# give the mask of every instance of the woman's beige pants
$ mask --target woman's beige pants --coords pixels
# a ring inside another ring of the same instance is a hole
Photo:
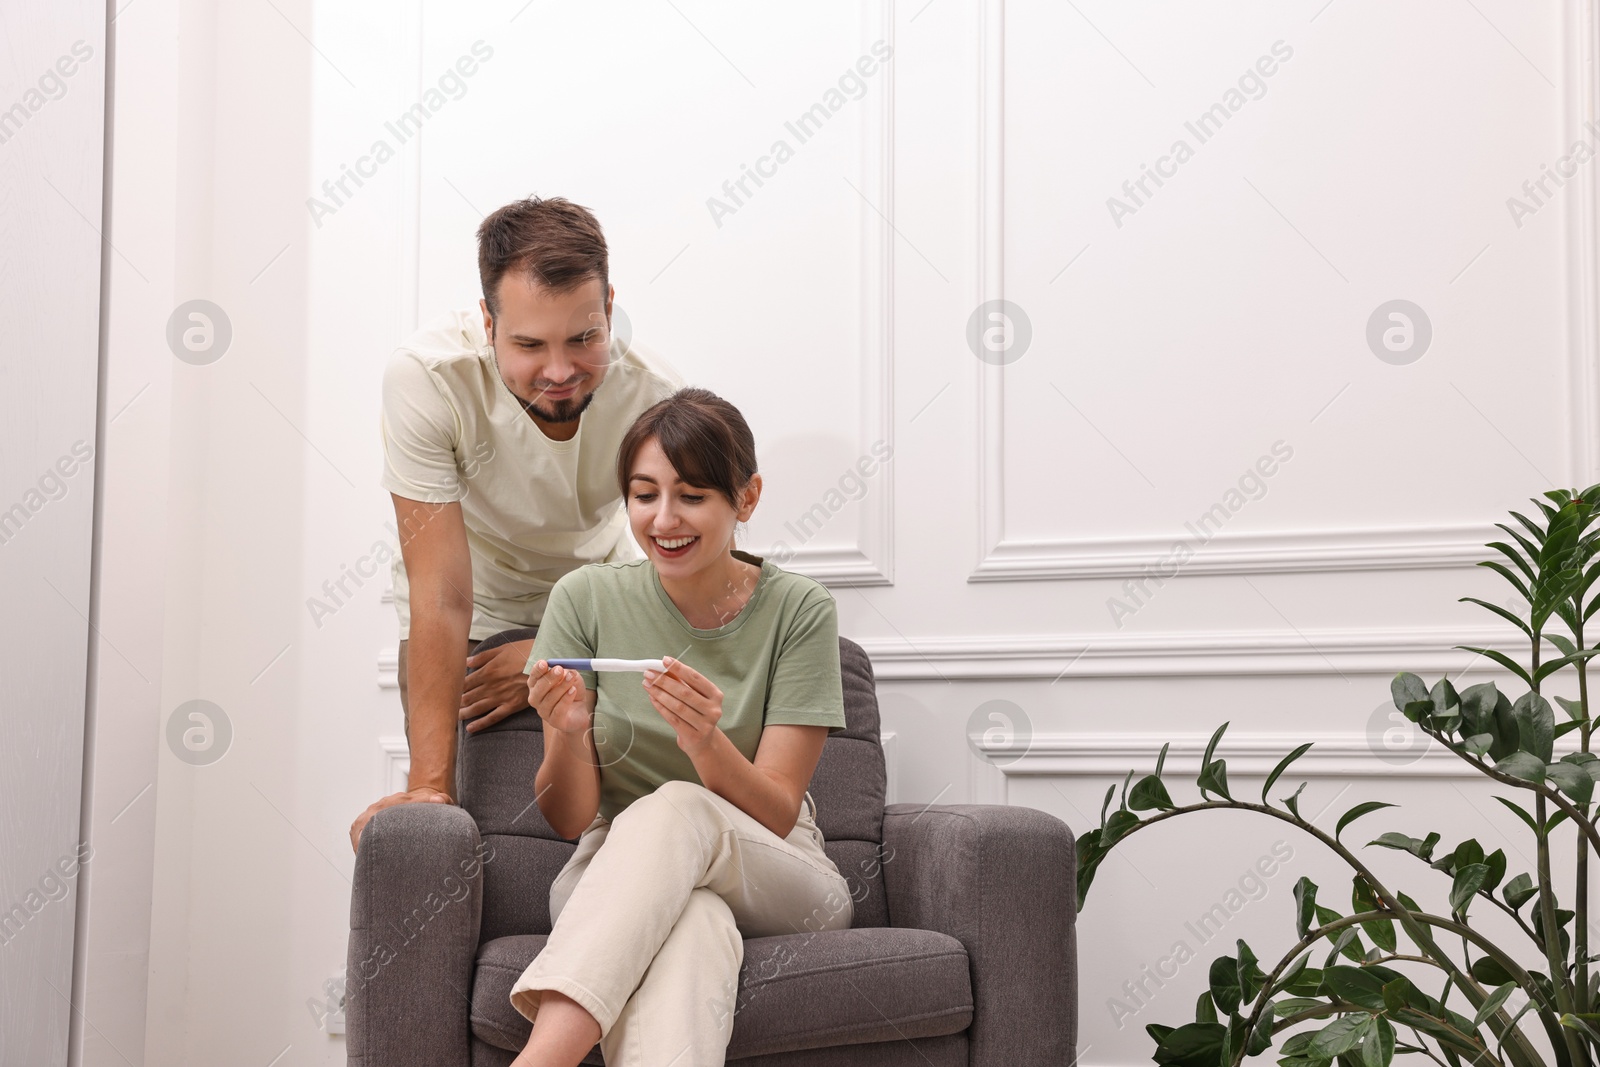
[[[850,928],[854,907],[846,880],[825,853],[809,791],[792,832],[782,839],[730,802],[696,782],[674,780],[635,801],[610,821],[598,816],[581,835],[574,854],[555,878],[550,895],[552,930],[546,945],[513,986],[510,1001],[525,1018],[535,1019],[542,990],[556,990],[582,1005],[600,1023],[602,1051],[608,1067],[712,1067],[723,1064],[736,1008],[737,982],[744,955],[743,938]]]

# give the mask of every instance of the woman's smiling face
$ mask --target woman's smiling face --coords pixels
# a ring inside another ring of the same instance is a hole
[[[760,487],[745,490],[745,506],[737,512],[717,490],[694,487],[683,481],[654,436],[645,440],[636,452],[630,473],[627,509],[633,536],[663,576],[681,580],[706,569],[721,566],[731,548],[735,523],[746,520],[753,511]]]

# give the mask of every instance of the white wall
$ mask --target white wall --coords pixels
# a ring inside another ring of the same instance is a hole
[[[145,469],[173,475],[134,542],[168,554],[161,709],[136,720],[159,742],[146,1062],[340,1063],[344,1049],[307,1008],[344,961],[352,816],[388,786],[400,716],[392,678],[396,623],[381,574],[318,626],[305,603],[389,534],[376,437],[377,383],[386,355],[418,318],[477,299],[472,233],[483,212],[521,194],[566,195],[596,210],[611,240],[613,280],[636,337],[743,408],[755,428],[769,490],[750,532],[757,551],[786,539],[800,568],[833,585],[844,631],[874,655],[902,800],[1026,803],[1089,829],[1105,787],[1172,738],[1179,765],[1226,719],[1236,775],[1260,774],[1298,739],[1322,738],[1305,803],[1328,823],[1357,797],[1402,801],[1383,827],[1493,840],[1506,828],[1484,793],[1437,760],[1381,761],[1388,677],[1403,668],[1468,684],[1495,676],[1451,646],[1504,638],[1462,595],[1504,597],[1491,574],[1471,566],[1509,508],[1595,477],[1592,168],[1518,227],[1505,201],[1567,150],[1591,110],[1591,23],[1574,5],[1309,3],[1204,5],[945,1],[814,6],[782,17],[732,4],[620,4],[603,15],[548,4],[218,5],[142,0],[118,18],[117,122],[115,229],[171,273],[113,308],[113,359],[162,363],[148,420],[170,405],[169,441],[147,428]],[[1144,833],[1104,866],[1079,931],[1083,1063],[1147,1062],[1143,1023],[1186,1020],[1215,945],[1118,1025],[1109,1002],[1281,838],[1295,854],[1228,928],[1267,956],[1287,945],[1292,881],[1307,872],[1342,903],[1346,885],[1305,840],[1239,816]],[[223,307],[234,341],[213,364],[168,363],[152,327],[193,296]],[[183,763],[159,737],[169,713],[195,697],[218,703],[234,729],[227,755],[207,767]],[[1409,366],[1380,361],[1364,337],[1372,311],[1393,298],[1416,302],[1432,321],[1432,346]],[[965,337],[975,307],[1003,296],[1026,311],[1033,340],[1013,363],[977,359]],[[1124,591],[1216,502],[1241,505],[1175,579],[1136,602]],[[806,144],[785,129],[881,39],[893,54]],[[802,545],[784,535],[879,440],[894,459]],[[405,145],[386,129],[480,41],[493,52]],[[1204,145],[1185,129],[1280,41],[1292,52]],[[1195,152],[1118,226],[1106,204],[1180,137]],[[780,138],[795,150],[721,225],[706,204]],[[399,150],[328,214],[306,204],[382,140]],[[1032,742],[1022,759],[974,751],[996,702]],[[1227,495],[1277,441],[1292,453],[1248,500]],[[132,550],[104,570],[108,600],[151,579]],[[1380,862],[1426,899],[1430,879]]]
[[[0,74],[0,280],[0,317],[7,334],[0,346],[0,601],[6,608],[0,627],[0,860],[0,1063],[65,1064],[74,1025],[75,914],[97,846],[80,819],[86,733],[94,728],[86,714],[87,664],[114,652],[95,639],[92,565],[100,443],[98,414],[102,253],[113,255],[101,242],[106,82],[104,29],[96,6],[81,1],[6,12],[8,63]]]

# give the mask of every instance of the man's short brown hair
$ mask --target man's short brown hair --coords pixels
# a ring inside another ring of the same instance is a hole
[[[603,298],[609,287],[607,246],[600,224],[589,210],[560,197],[544,198],[533,197],[508,203],[485,218],[477,230],[480,281],[491,318],[498,315],[498,284],[509,270],[525,271],[547,289],[558,293],[567,292],[592,277],[599,277]]]

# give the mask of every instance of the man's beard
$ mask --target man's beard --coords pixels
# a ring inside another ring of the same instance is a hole
[[[546,422],[554,424],[576,421],[591,403],[598,391],[598,387],[580,398],[570,398],[553,402],[547,407],[536,402],[531,403],[518,396],[517,399],[526,412]]]

